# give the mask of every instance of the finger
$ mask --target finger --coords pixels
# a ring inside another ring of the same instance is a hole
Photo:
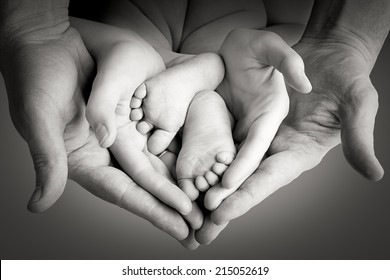
[[[205,195],[204,200],[204,207],[210,211],[214,211],[222,202],[225,199],[229,196],[236,191],[237,188],[223,188],[221,184],[217,184],[208,190]]]
[[[118,137],[110,149],[118,162],[125,172],[138,184],[146,190],[171,207],[172,207],[184,215],[190,213],[192,208],[191,202],[187,195],[171,182],[170,178],[166,176],[169,172],[166,166],[156,157],[152,155],[151,156],[155,157],[156,162],[152,162],[143,152],[137,150],[131,142],[126,140],[122,141],[122,137]],[[164,175],[160,174],[161,171]]]
[[[190,250],[194,250],[198,248],[200,244],[196,241],[195,236],[195,231],[191,229],[189,234],[187,238],[181,241],[181,244],[186,248]]]
[[[107,75],[101,68],[102,73],[98,73],[94,81],[90,97],[88,101],[86,113],[86,117],[94,131],[101,147],[106,148],[111,146],[114,142],[117,134],[116,115],[115,111],[119,100],[119,93],[121,89],[117,89],[117,79],[111,75]],[[130,115],[130,108],[128,108],[129,112]]]
[[[378,107],[377,93],[370,81],[367,81],[367,86],[361,86],[359,91],[353,92],[351,100],[347,100],[341,112],[341,137],[344,154],[349,163],[361,174],[368,179],[374,181],[380,180],[384,176],[384,171],[381,165],[375,155],[374,148],[374,130],[375,118]]]
[[[246,180],[244,184],[235,192],[224,200],[220,206],[211,214],[212,221],[216,224],[223,224],[242,215],[273,193],[281,187],[286,185],[296,178],[304,171],[312,168],[317,165],[325,153],[324,151],[319,152],[311,151],[308,154],[306,150],[284,151],[273,155],[264,160],[254,174]]]
[[[312,89],[311,84],[305,73],[304,63],[301,57],[290,47],[287,44],[280,36],[272,32],[261,32],[257,44],[256,48],[254,48],[256,55],[262,64],[267,64],[272,66],[282,73],[285,79],[286,83],[299,92],[304,93],[309,93]]]
[[[222,231],[228,224],[228,222],[227,222],[217,225],[212,222],[209,214],[207,217],[206,215],[204,222],[202,226],[199,230],[195,232],[195,237],[196,241],[203,245],[206,245],[211,243]]]
[[[236,189],[256,170],[269,147],[282,121],[282,114],[276,113],[270,113],[260,116],[251,126],[247,136],[235,159],[225,172],[222,178],[222,186],[226,188]]]
[[[25,138],[27,140],[32,157],[36,174],[36,188],[30,199],[28,206],[29,211],[34,212],[41,212],[51,207],[58,199],[62,194],[66,184],[68,171],[67,164],[67,156],[64,144],[63,133],[63,125],[59,116],[53,112],[48,112],[44,109],[36,112],[30,116],[32,121],[28,125],[28,131]]]
[[[190,227],[194,230],[198,230],[202,226],[204,218],[203,213],[196,202],[193,202],[192,205],[192,209],[190,213],[186,215],[184,215],[185,220],[189,223]]]
[[[86,116],[88,121],[94,130],[100,145],[104,148],[111,146],[116,138],[118,121],[128,122],[130,114],[130,102],[135,90],[145,80],[152,71],[148,68],[149,64],[139,59],[139,55],[140,51],[138,46],[131,44],[117,44],[106,54],[97,60],[97,73],[88,102]],[[122,119],[117,119],[118,115]]]
[[[189,230],[187,224],[178,212],[162,203],[155,197],[136,184],[124,173],[116,168],[108,167],[98,167],[90,168],[83,166],[74,170],[71,176],[76,182],[95,195],[109,202],[117,205],[127,210],[132,213],[141,217],[152,223],[153,225],[167,233],[176,239],[183,240],[188,236]]]

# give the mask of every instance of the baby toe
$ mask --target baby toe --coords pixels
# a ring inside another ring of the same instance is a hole
[[[135,109],[131,110],[130,117],[130,119],[134,121],[138,121],[142,119],[143,117],[143,110],[139,108],[140,109]]]
[[[139,99],[141,99],[145,98],[147,94],[146,86],[147,85],[143,84],[139,86],[134,93],[134,96]]]
[[[139,132],[144,135],[148,133],[153,129],[153,125],[145,121],[142,121],[138,123],[136,127]]]
[[[206,191],[209,187],[209,185],[205,178],[202,176],[198,176],[195,180],[195,185],[199,191]]]
[[[233,153],[229,152],[219,152],[216,157],[217,161],[226,165],[227,165],[231,164],[234,159],[235,155]]]
[[[142,99],[141,99],[134,97],[133,97],[130,102],[130,106],[133,110],[134,109],[141,107],[142,103]]]
[[[205,178],[209,185],[212,186],[216,185],[219,181],[219,176],[215,174],[215,173],[211,171],[207,171],[205,175]]]
[[[215,162],[212,168],[212,171],[216,174],[220,176],[222,176],[224,172],[225,172],[228,167],[228,166],[222,163],[218,162],[216,164]]]

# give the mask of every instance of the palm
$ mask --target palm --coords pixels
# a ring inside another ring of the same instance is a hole
[[[377,106],[377,98],[376,93],[368,77],[370,70],[362,53],[347,45],[340,44],[336,45],[332,44],[314,48],[302,43],[295,47],[305,60],[308,75],[313,85],[313,92],[308,95],[301,95],[294,92],[290,94],[291,105],[289,114],[283,123],[270,149],[271,155],[283,150],[300,151],[305,155],[306,168],[309,169],[315,166],[330,149],[341,142],[341,135],[343,139],[343,147],[347,158],[356,169],[368,177],[375,177],[378,162],[373,155],[373,127]]]
[[[290,90],[290,109],[288,115],[281,125],[270,147],[267,158],[263,160],[256,172],[243,184],[239,190],[224,201],[212,214],[213,221],[218,224],[225,222],[240,216],[244,213],[280,188],[288,184],[303,172],[316,166],[331,148],[342,142],[345,155],[349,162],[360,172],[369,179],[377,180],[383,175],[383,171],[375,156],[373,148],[373,130],[375,117],[377,109],[377,94],[369,79],[370,68],[367,64],[363,54],[345,44],[315,45],[299,43],[295,48],[305,61],[307,72],[313,86],[313,92],[307,95],[302,95]]]
[[[77,31],[69,27],[66,32],[55,38],[30,41],[26,41],[5,60],[2,69],[6,84],[9,97],[10,111],[14,124],[23,138],[28,142],[36,170],[37,178],[37,187],[29,204],[29,210],[40,213],[50,207],[59,197],[63,191],[69,170],[69,177],[97,196],[144,218],[174,237],[181,240],[188,235],[188,228],[181,216],[176,212],[163,204],[153,196],[138,186],[122,171],[109,165],[111,161],[108,150],[101,148],[85,117],[86,105],[86,97],[82,94],[89,91],[89,86],[93,73],[93,61],[86,49]]]

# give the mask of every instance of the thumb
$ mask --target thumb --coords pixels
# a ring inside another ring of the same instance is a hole
[[[375,118],[378,107],[377,92],[369,80],[367,81],[356,81],[360,86],[353,88],[358,88],[355,92],[351,93],[352,98],[349,99],[342,109],[340,117],[341,117],[341,138],[344,154],[351,166],[368,179],[374,181],[378,181],[383,177],[384,171],[381,165],[375,155],[374,150],[374,138],[373,134],[374,130]],[[364,82],[365,83],[364,87],[360,85]]]
[[[61,125],[56,125],[57,122],[53,121],[53,118],[43,118],[34,119],[29,126],[30,130],[26,137],[33,161],[36,174],[36,187],[32,195],[28,204],[28,210],[32,212],[43,212],[52,206],[62,194],[66,184],[68,171],[67,166],[67,156],[64,143],[63,134],[63,129],[61,129]]]
[[[110,147],[115,140],[117,131],[116,124],[116,116],[115,112],[119,97],[116,88],[117,86],[113,84],[114,78],[110,79],[107,75],[101,74],[98,72],[93,84],[92,90],[88,102],[86,112],[86,117],[93,129],[101,147],[106,148]]]
[[[283,74],[286,83],[299,92],[304,93],[309,93],[312,89],[311,84],[305,73],[303,60],[281,37],[274,33],[270,32],[262,32],[257,44],[259,46],[255,48],[256,55],[260,62],[270,65],[274,67]]]

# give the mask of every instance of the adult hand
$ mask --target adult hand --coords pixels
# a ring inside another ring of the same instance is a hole
[[[37,30],[6,37],[7,41],[2,48],[1,68],[8,92],[11,116],[15,126],[21,135],[28,143],[36,170],[36,188],[27,207],[34,212],[40,212],[49,208],[61,195],[66,184],[68,169],[69,177],[100,198],[117,205],[146,219],[159,228],[180,240],[187,237],[189,230],[181,215],[163,204],[150,194],[135,184],[126,174],[110,165],[111,160],[108,150],[101,148],[85,117],[85,100],[82,93],[89,89],[88,79],[94,72],[93,62],[84,45],[78,32],[65,23],[65,25],[56,25],[52,28],[41,28]]]
[[[289,47],[281,37],[271,32],[240,28],[229,33],[220,49],[220,53],[224,60],[226,70],[226,74],[217,91],[224,99],[236,122],[233,133],[234,139],[240,147],[237,155],[222,177],[222,185],[210,188],[205,197],[205,207],[210,210],[216,209],[224,199],[238,189],[247,178],[256,170],[268,149],[289,109],[289,99],[286,84],[303,93],[311,92],[311,85],[305,74],[303,61],[300,56]]]
[[[211,215],[212,221],[216,224],[222,224],[242,215],[280,188],[286,185],[296,178],[303,172],[316,166],[327,153],[331,149],[341,142],[346,157],[350,164],[364,176],[370,180],[377,181],[383,176],[383,170],[374,153],[373,140],[374,122],[378,106],[377,93],[370,80],[369,75],[376,58],[371,55],[369,50],[355,35],[336,32],[326,40],[307,39],[300,42],[294,49],[304,58],[306,71],[313,86],[312,94],[305,95],[299,94],[290,88],[290,108],[288,116],[283,122],[269,149],[267,158],[263,160],[254,174],[233,194],[225,200]],[[215,237],[215,233],[204,234],[203,243],[208,243]]]

